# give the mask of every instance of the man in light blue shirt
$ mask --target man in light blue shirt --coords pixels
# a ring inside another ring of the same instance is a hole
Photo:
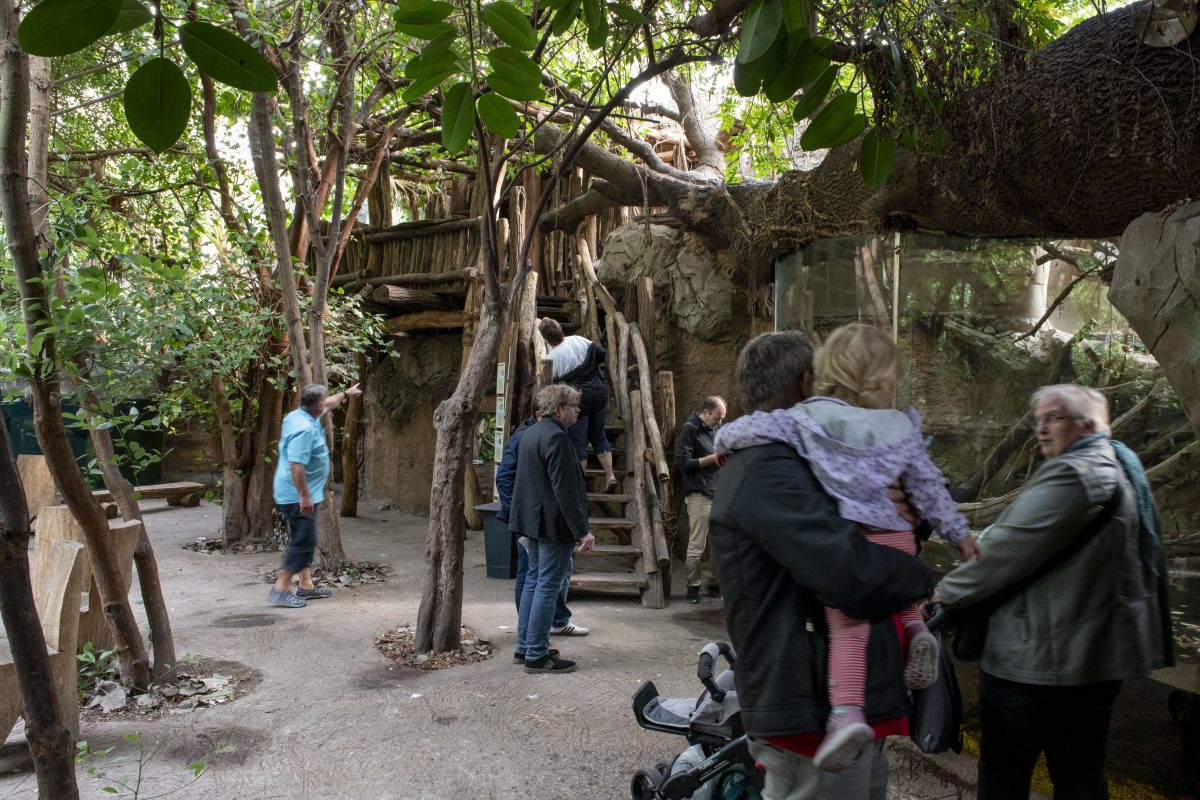
[[[312,580],[311,567],[317,540],[317,518],[319,506],[325,500],[325,488],[330,470],[330,458],[325,433],[319,420],[324,413],[337,407],[346,397],[362,394],[357,384],[332,396],[328,396],[326,387],[318,384],[305,385],[300,394],[300,407],[286,415],[282,423],[277,464],[273,484],[274,499],[280,513],[288,523],[289,539],[275,584],[267,595],[271,602],[284,607],[297,608],[305,606],[308,599],[330,598],[332,592],[328,589],[315,587]],[[291,585],[293,576],[298,577],[299,587],[292,592]]]

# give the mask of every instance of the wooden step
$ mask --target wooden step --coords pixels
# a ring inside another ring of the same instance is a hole
[[[615,591],[637,593],[646,585],[646,578],[632,573],[585,573],[575,572],[570,579],[570,588],[580,590]]]
[[[632,545],[614,544],[597,544],[590,551],[582,552],[575,552],[575,557],[606,556],[627,556],[638,557],[642,555],[641,548]]]
[[[589,516],[588,523],[589,528],[606,528],[629,529],[636,527],[636,522],[622,517],[611,517]]]
[[[591,502],[607,502],[624,503],[631,502],[632,498],[630,495],[613,493],[613,494],[594,492],[587,493],[587,500]]]

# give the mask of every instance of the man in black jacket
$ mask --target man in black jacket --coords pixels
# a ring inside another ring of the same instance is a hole
[[[872,724],[905,718],[909,702],[902,682],[903,648],[890,614],[928,593],[929,572],[918,560],[899,551],[873,544],[857,532],[855,524],[839,517],[835,501],[824,492],[807,463],[787,444],[767,444],[732,452],[717,478],[711,517],[712,548],[725,600],[727,627],[738,658],[736,680],[742,722],[752,738],[751,751],[768,772],[764,800],[817,798],[822,780],[811,759],[828,715],[827,636],[823,607],[834,607],[854,617],[873,620],[869,643],[865,712]],[[811,393],[812,349],[798,332],[782,332],[761,335],[746,345],[737,363],[737,383],[747,410],[769,410],[790,406]],[[886,762],[881,747],[865,750],[863,759],[876,760],[864,770],[886,785]],[[865,775],[862,787],[826,789],[827,796],[850,799],[867,796]]]
[[[681,472],[689,525],[689,536],[686,557],[687,600],[692,603],[699,603],[702,583],[707,583],[710,594],[718,594],[712,574],[707,543],[714,482],[722,457],[714,451],[714,433],[726,416],[726,403],[718,395],[706,398],[700,410],[692,413],[679,429],[675,441],[676,463]]]
[[[585,480],[566,430],[578,420],[580,396],[578,391],[563,384],[553,384],[540,390],[536,399],[540,420],[525,431],[519,446],[515,479],[509,516],[509,531],[527,537],[528,571],[519,610],[517,652],[524,654],[525,671],[533,673],[572,672],[578,667],[574,662],[557,658],[557,653],[549,649],[549,635],[557,597],[565,580],[576,543],[583,552],[591,549],[595,540],[589,532]]]

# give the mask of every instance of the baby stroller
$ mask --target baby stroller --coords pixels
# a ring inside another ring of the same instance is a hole
[[[639,725],[646,729],[685,737],[690,745],[672,760],[659,763],[656,767],[639,769],[631,780],[631,798],[638,800],[760,800],[764,776],[749,753],[747,737],[742,727],[734,682],[735,656],[729,644],[708,643],[699,654],[697,676],[704,688],[698,698],[671,699],[660,696],[653,682],[647,680],[634,695],[632,701],[634,715]],[[718,656],[724,656],[730,668],[713,677]]]

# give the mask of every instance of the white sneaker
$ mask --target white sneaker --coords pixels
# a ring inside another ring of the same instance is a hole
[[[591,632],[589,628],[577,625],[568,621],[565,625],[557,627],[553,627],[549,630],[552,635],[574,636],[584,636]]]

